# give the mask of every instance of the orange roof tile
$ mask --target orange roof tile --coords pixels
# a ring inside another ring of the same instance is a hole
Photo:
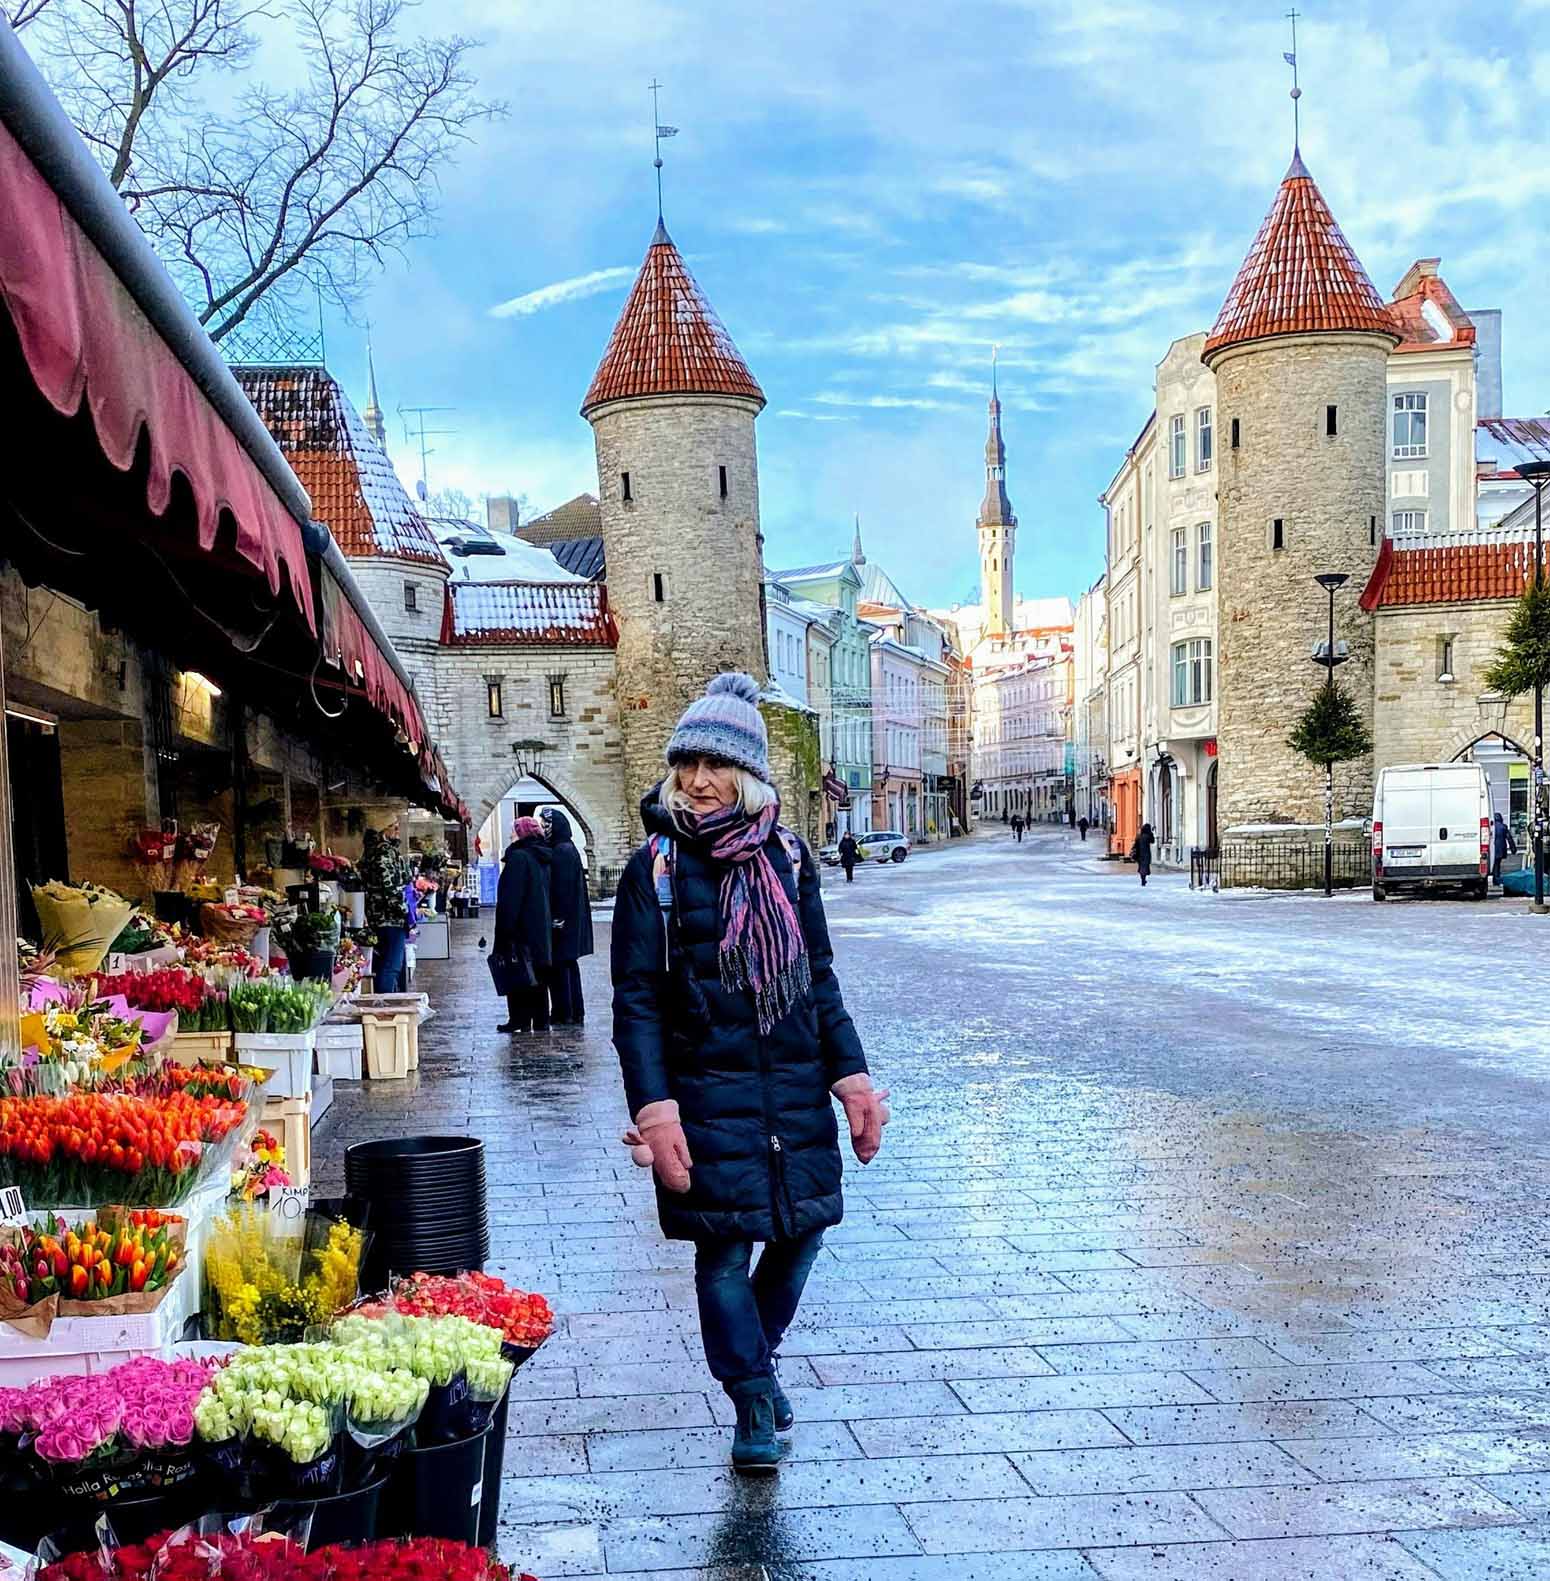
[[[1396,548],[1387,540],[1360,602],[1367,609],[1518,598],[1532,577],[1534,552],[1531,539],[1523,538],[1504,541],[1455,543]]]
[[[1401,338],[1396,352],[1407,353],[1430,350],[1439,345],[1473,345],[1477,339],[1475,327],[1437,271],[1438,258],[1416,260],[1396,287],[1394,297],[1388,306],[1391,323]],[[1428,303],[1434,311],[1427,312]]]
[[[441,642],[445,645],[574,645],[617,646],[617,628],[609,609],[606,589],[597,583],[461,582],[454,580],[446,588]]]
[[[642,266],[582,404],[583,416],[606,402],[634,397],[678,393],[741,396],[765,404],[762,391],[659,220]]]
[[[1379,333],[1397,341],[1399,336],[1380,297],[1298,155],[1294,159],[1227,296],[1202,353],[1203,361],[1231,346],[1270,336],[1325,332]]]
[[[446,563],[432,532],[410,500],[384,451],[371,437],[344,391],[324,367],[302,366],[233,367],[234,374],[311,499],[314,519],[326,524],[345,556],[380,556],[435,565]]]

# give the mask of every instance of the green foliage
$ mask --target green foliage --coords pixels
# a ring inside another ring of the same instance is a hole
[[[1483,677],[1487,687],[1505,697],[1510,698],[1550,685],[1550,581],[1537,587],[1531,583],[1517,601],[1506,626],[1503,643]]]
[[[1313,700],[1298,719],[1287,739],[1293,749],[1314,763],[1324,765],[1360,757],[1371,751],[1371,736],[1354,703],[1331,676],[1320,687]]]

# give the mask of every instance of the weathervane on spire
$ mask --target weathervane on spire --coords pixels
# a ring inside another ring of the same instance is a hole
[[[654,78],[649,87],[653,97],[654,159],[658,201],[658,216],[659,224],[663,220],[662,177],[663,161],[661,156],[660,147],[662,139],[677,136],[679,129],[675,126],[665,125],[660,122],[658,96],[659,90],[662,85]]]
[[[998,399],[997,378],[997,368],[999,349],[999,343],[993,343],[992,352],[992,399]]]
[[[1296,22],[1300,14],[1294,8],[1286,14],[1290,23],[1292,48],[1290,52],[1283,52],[1283,60],[1292,67],[1293,75],[1293,86],[1290,92],[1294,110],[1294,152],[1300,152],[1300,105],[1301,91],[1298,81],[1298,67],[1296,49]]]

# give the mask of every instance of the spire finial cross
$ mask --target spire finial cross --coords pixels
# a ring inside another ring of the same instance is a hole
[[[654,77],[649,86],[653,99],[654,165],[656,176],[659,225],[663,218],[662,179],[663,162],[660,150],[661,141],[665,138],[671,138],[678,134],[678,127],[665,125],[660,122],[658,93],[662,85]]]
[[[1296,49],[1296,23],[1300,14],[1294,7],[1286,14],[1291,30],[1291,51],[1283,53],[1283,58],[1292,69],[1293,77],[1293,86],[1290,93],[1294,111],[1294,153],[1300,153],[1300,105],[1301,91],[1298,78],[1298,65]]]

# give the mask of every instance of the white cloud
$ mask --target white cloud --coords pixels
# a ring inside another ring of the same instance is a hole
[[[852,396],[836,392],[822,392],[811,398],[816,402],[834,406],[879,409],[955,410],[957,403],[949,403],[922,397],[902,397],[887,395]]]
[[[775,417],[821,422],[846,422],[855,420],[853,416],[837,413],[812,413],[790,408],[781,408],[774,413]]]
[[[498,318],[525,317],[555,306],[604,293],[634,276],[636,270],[625,266],[614,266],[552,283],[497,304],[488,309],[489,316]]]

